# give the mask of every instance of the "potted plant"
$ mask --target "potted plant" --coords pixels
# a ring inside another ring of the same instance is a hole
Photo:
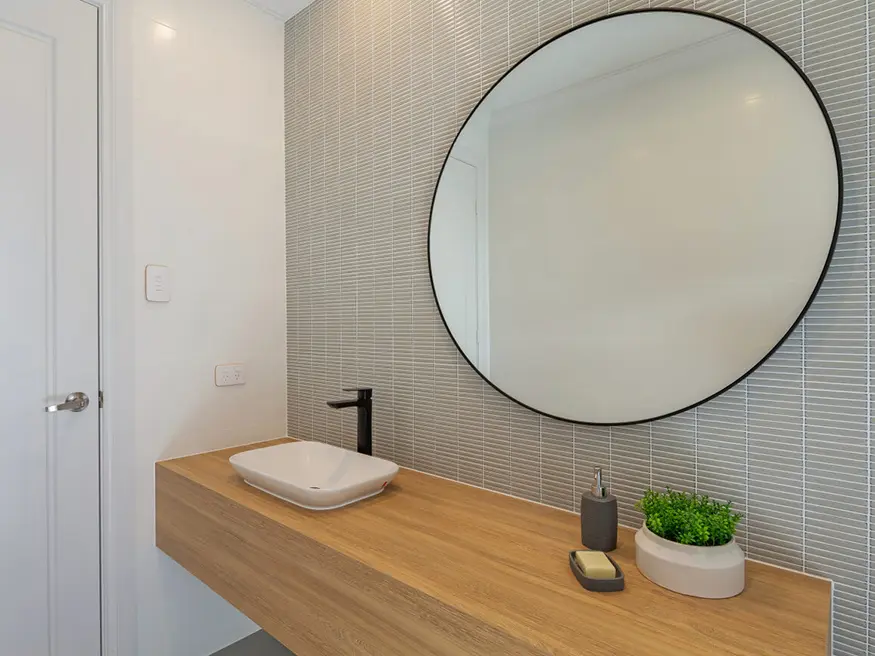
[[[637,566],[643,575],[660,586],[687,595],[705,598],[726,598],[741,594],[745,584],[745,557],[734,538],[736,527],[742,516],[732,510],[731,503],[721,503],[704,496],[676,491],[667,488],[664,493],[648,490],[636,506],[645,516],[645,522],[635,537]]]

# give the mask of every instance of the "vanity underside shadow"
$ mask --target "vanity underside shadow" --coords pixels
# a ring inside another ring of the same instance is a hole
[[[213,654],[213,656],[294,656],[290,651],[263,631],[259,631]]]

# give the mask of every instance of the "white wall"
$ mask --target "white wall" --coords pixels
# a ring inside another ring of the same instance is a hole
[[[285,337],[283,119],[283,24],[240,0],[119,0],[114,6],[115,29],[118,249],[111,295],[120,327],[133,320],[133,330],[111,330],[118,361],[110,374],[133,385],[133,399],[117,399],[112,427],[121,472],[128,462],[135,473],[135,490],[128,494],[124,481],[112,484],[121,544],[130,520],[134,556],[117,554],[121,630],[119,654],[127,656],[132,648],[142,656],[205,656],[256,629],[253,624],[154,547],[154,461],[285,435]],[[168,304],[148,304],[143,297],[143,269],[149,263],[167,264],[174,271],[173,301]],[[213,366],[223,362],[245,362],[248,380],[246,386],[220,389],[213,385]],[[133,435],[124,432],[124,409],[133,412]],[[155,20],[172,27],[173,31],[156,27]]]

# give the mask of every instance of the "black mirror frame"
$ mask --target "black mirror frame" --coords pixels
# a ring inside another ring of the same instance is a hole
[[[564,31],[540,45],[514,64],[494,82],[473,108],[459,129],[445,157],[436,181],[430,209],[427,246],[430,285],[440,318],[456,348],[471,368],[491,387],[513,402],[538,414],[573,424],[596,426],[622,426],[643,424],[681,414],[716,398],[746,379],[773,355],[793,333],[805,316],[820,290],[834,256],[840,230],[844,201],[844,184],[841,152],[835,129],[826,107],[815,86],[799,65],[781,48],[768,38],[751,28],[732,19],[711,13],[695,10],[676,8],[630,10],[612,13],[590,20]],[[432,262],[431,239],[435,200],[447,162],[460,135],[480,106],[505,78],[525,61],[553,42],[596,23],[628,15],[642,13],[679,13],[695,15],[717,20],[737,28],[755,37],[782,57],[805,83],[819,106],[830,134],[836,159],[838,201],[835,226],[831,244],[821,273],[811,295],[799,315],[784,335],[772,349],[750,369],[727,386],[699,401],[668,413],[646,419],[611,423],[589,422],[554,415],[540,410],[517,399],[500,388],[479,370],[461,348],[450,330],[439,301],[435,286]]]

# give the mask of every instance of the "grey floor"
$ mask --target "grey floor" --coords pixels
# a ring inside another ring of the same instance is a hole
[[[213,656],[294,656],[293,654],[270,636],[262,630],[213,654]]]

